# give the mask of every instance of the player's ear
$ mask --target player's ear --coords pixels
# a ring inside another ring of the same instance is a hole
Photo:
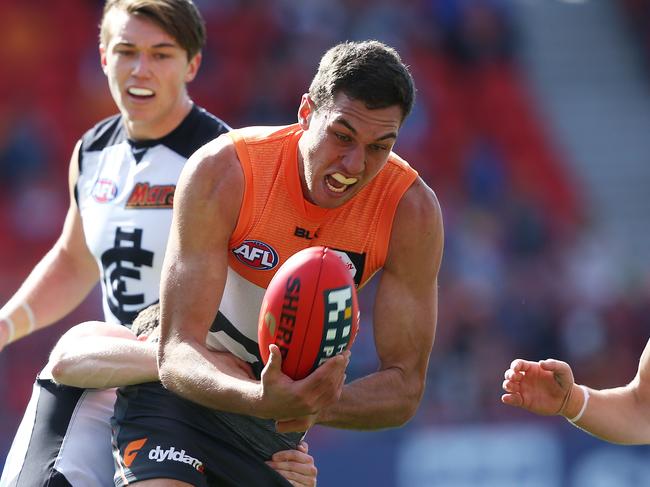
[[[311,118],[315,107],[314,103],[309,94],[305,93],[302,96],[300,105],[298,111],[298,122],[302,130],[308,130]]]
[[[199,52],[190,60],[188,65],[188,69],[185,76],[185,82],[188,83],[192,81],[195,78],[201,64],[202,58],[202,54]]]
[[[99,45],[100,63],[101,67],[104,74],[107,74],[107,63],[106,52],[106,48],[103,43]]]

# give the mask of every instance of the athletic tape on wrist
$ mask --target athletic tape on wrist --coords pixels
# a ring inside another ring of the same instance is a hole
[[[580,410],[576,416],[572,418],[567,418],[571,423],[575,423],[581,419],[587,407],[587,405],[589,401],[590,395],[588,389],[583,385],[579,385],[583,393],[584,399],[583,404]]]
[[[31,333],[36,328],[36,324],[35,317],[33,311],[29,305],[28,303],[24,302],[21,306],[24,310],[28,318],[28,325],[27,334]]]
[[[15,336],[15,325],[12,319],[8,316],[2,318],[2,320],[4,320],[7,325],[8,332],[8,336],[6,344],[8,344],[12,342]]]

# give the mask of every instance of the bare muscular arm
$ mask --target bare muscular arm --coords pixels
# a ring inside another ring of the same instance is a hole
[[[407,191],[398,207],[390,241],[389,254],[380,281],[374,307],[374,334],[380,364],[379,371],[345,385],[339,401],[322,412],[317,419],[319,423],[343,428],[372,429],[401,426],[415,414],[423,393],[429,357],[434,339],[437,316],[437,276],[441,261],[443,244],[443,229],[440,207],[432,191],[419,180]]]

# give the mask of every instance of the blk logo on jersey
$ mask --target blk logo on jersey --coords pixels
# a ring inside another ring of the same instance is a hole
[[[118,190],[117,184],[113,181],[109,179],[105,178],[99,178],[95,183],[91,192],[91,195],[95,201],[102,204],[107,203],[111,201],[116,197]]]
[[[153,209],[172,209],[174,196],[176,185],[151,185],[147,182],[144,183],[137,183],[131,193],[125,206],[131,209],[140,209],[144,208]]]
[[[146,250],[142,248],[142,229],[136,229],[128,231],[118,227],[115,236],[114,247],[104,252],[101,257],[103,271],[102,277],[108,305],[112,313],[123,323],[131,323],[137,314],[145,305],[145,296],[141,293],[129,293],[128,288],[129,281],[136,285],[141,279],[141,273],[139,269],[144,266],[153,267],[153,252]]]
[[[318,238],[318,235],[316,231],[312,232],[303,228],[299,227],[295,227],[294,234],[294,236],[301,238],[307,239],[308,240],[312,240]]]
[[[238,247],[233,250],[233,253],[239,261],[252,268],[258,270],[270,270],[276,267],[279,261],[278,253],[269,245],[263,242],[255,240],[246,240]]]
[[[138,453],[147,441],[147,437],[140,439],[132,441],[127,445],[124,451],[123,458],[123,462],[126,467],[130,467]]]
[[[349,285],[341,288],[326,290],[324,292],[326,306],[325,311],[323,333],[319,354],[316,360],[319,366],[329,358],[345,350],[349,343],[351,338],[352,316],[352,289]]]

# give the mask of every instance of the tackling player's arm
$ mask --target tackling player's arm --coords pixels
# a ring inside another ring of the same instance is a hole
[[[552,359],[534,362],[517,359],[513,361],[510,368],[506,371],[503,387],[506,392],[501,398],[504,403],[544,415],[560,414],[567,418],[575,418],[583,410],[582,416],[575,422],[576,426],[593,435],[610,442],[622,444],[650,444],[650,341],[648,341],[641,357],[637,373],[634,379],[625,386],[602,390],[588,388],[589,398],[585,406],[585,396],[581,387],[574,383],[572,370],[567,363]]]
[[[210,408],[268,418],[296,417],[314,413],[337,398],[342,384],[347,358],[342,356],[303,381],[293,381],[280,371],[281,356],[278,348],[272,344],[271,358],[264,369],[261,382],[238,377],[241,368],[248,365],[231,354],[214,355],[205,346],[206,336],[219,307],[226,280],[229,239],[236,225],[244,191],[244,175],[230,136],[221,136],[195,153],[188,161],[180,177],[175,196],[173,220],[161,278],[161,336],[158,355],[160,378],[166,388],[188,399]]]
[[[74,149],[69,166],[69,185],[70,203],[61,234],[52,248],[40,261],[10,300],[0,310],[0,350],[10,343],[40,328],[45,327],[57,321],[73,310],[87,295],[92,289],[99,277],[98,267],[86,244],[80,216],[74,196],[74,189],[78,176],[78,161],[80,146],[80,141]]]
[[[45,369],[41,372],[40,377],[44,378],[50,375],[57,383],[84,388],[103,388],[123,386],[159,380],[156,359],[157,343],[140,340],[125,326],[94,321],[78,324],[63,335],[54,348]]]
[[[372,429],[401,426],[415,414],[424,390],[429,357],[434,340],[437,316],[437,278],[442,256],[443,242],[443,228],[441,211],[435,195],[419,178],[405,194],[398,207],[392,230],[388,255],[378,288],[374,308],[374,334],[380,366],[377,372],[354,381],[344,387],[340,400],[319,415],[317,422],[335,427],[359,429]]]

